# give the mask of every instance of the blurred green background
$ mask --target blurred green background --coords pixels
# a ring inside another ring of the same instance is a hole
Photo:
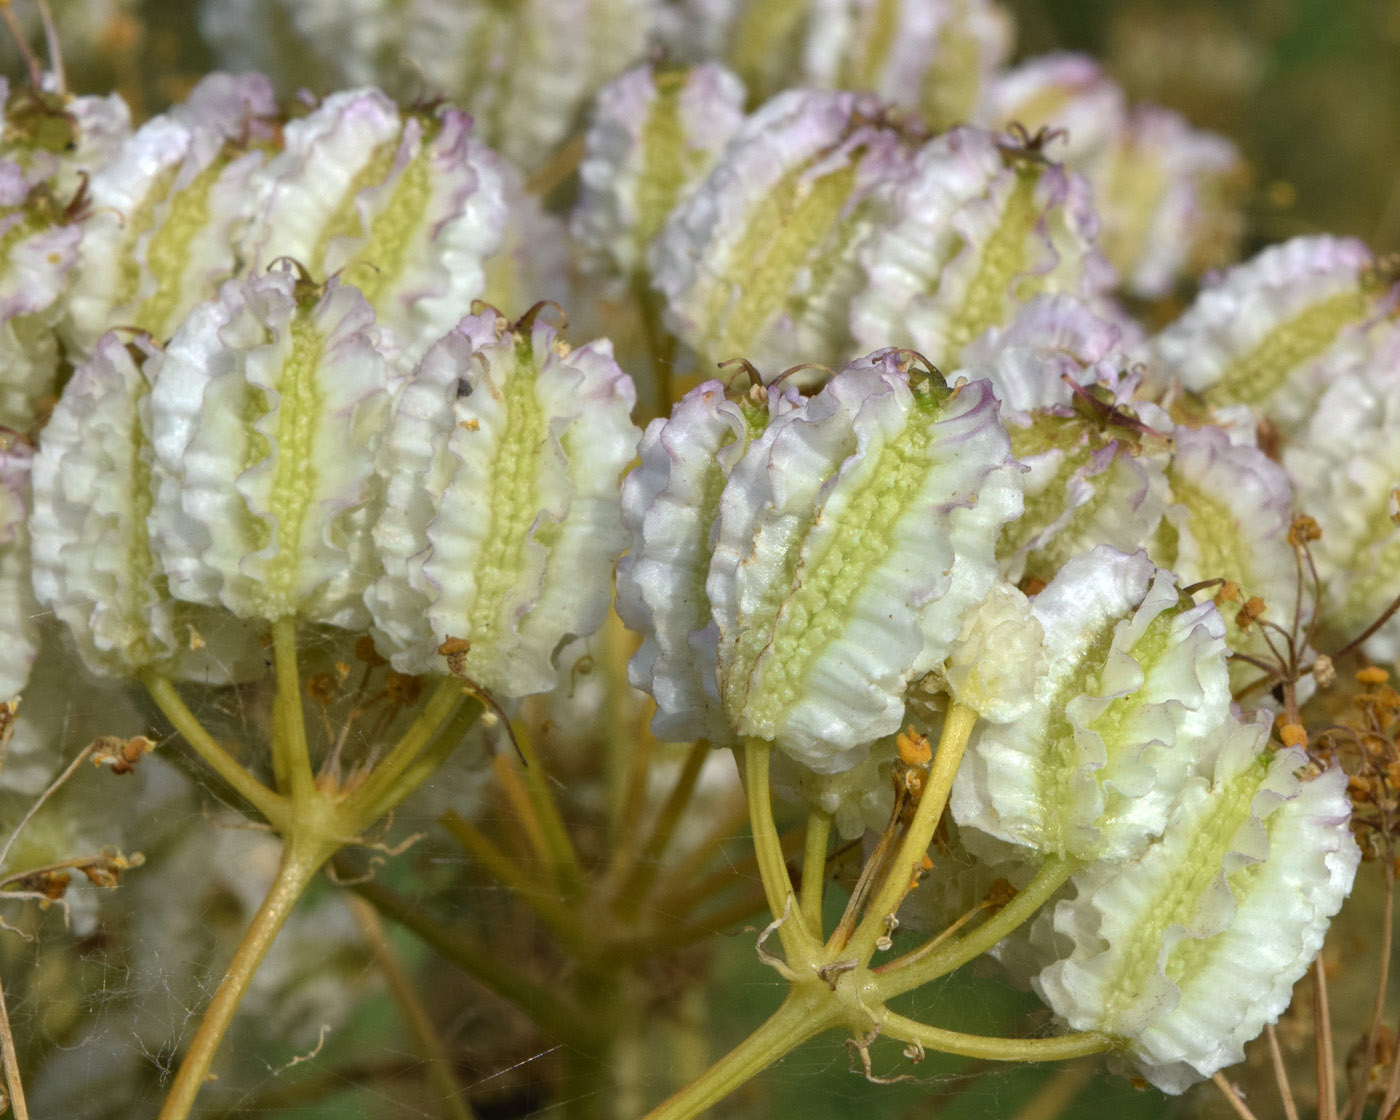
[[[1254,165],[1255,183],[1248,249],[1298,234],[1326,232],[1358,235],[1380,253],[1400,251],[1400,2],[1393,0],[1090,0],[1008,0],[1018,19],[1018,56],[1056,49],[1084,50],[1099,57],[1133,97],[1177,108],[1196,124],[1230,135]]]

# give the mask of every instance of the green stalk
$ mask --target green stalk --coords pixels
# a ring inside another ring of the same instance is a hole
[[[943,811],[977,717],[971,709],[955,703],[947,710],[942,734],[917,808],[884,880],[851,938],[849,956],[864,962],[872,958],[877,940],[887,932],[886,918],[897,910],[922,862]]]
[[[464,696],[461,682],[451,676],[440,681],[421,711],[399,741],[380,762],[366,779],[344,800],[345,811],[350,818],[361,821],[363,827],[378,819],[390,807],[417,787],[407,781],[405,773],[443,729]],[[420,781],[419,771],[415,770],[415,777]]]
[[[832,815],[813,808],[808,817],[805,835],[804,852],[799,891],[799,908],[808,925],[813,931],[818,940],[822,940],[822,908],[826,866],[826,855],[832,820]]]
[[[769,788],[772,745],[750,738],[743,746],[746,795],[757,863],[769,908],[775,920],[781,920],[777,932],[791,964],[799,954],[799,950],[809,948],[802,916],[792,908],[796,900],[773,815]]]
[[[253,977],[291,911],[324,862],[338,846],[335,842],[323,840],[299,843],[295,837],[285,846],[278,873],[242,940],[203,1017],[194,1038],[183,1059],[157,1120],[186,1120],[205,1081],[216,1052]]]
[[[384,817],[434,773],[461,744],[463,739],[482,713],[484,707],[473,697],[466,697],[441,727],[429,745],[416,756],[370,805],[363,806],[352,797],[352,808],[362,812],[363,828]],[[369,777],[372,781],[379,772],[377,768]]]
[[[197,755],[227,784],[279,832],[285,832],[288,815],[286,804],[280,796],[256,779],[214,739],[188,708],[169,679],[150,672],[142,673],[141,680],[153,700],[174,728]]]
[[[1028,921],[1079,867],[1078,862],[1052,857],[1044,863],[1031,882],[1005,906],[970,933],[930,950],[925,946],[887,964],[875,971],[877,990],[881,999],[889,999],[947,974],[990,949],[1007,935]]]
[[[667,921],[659,932],[647,934],[636,940],[623,943],[639,952],[651,954],[673,952],[696,942],[726,934],[736,925],[753,921],[766,909],[766,899],[761,891],[749,892],[724,905],[697,916],[656,912]]]
[[[372,951],[406,1026],[426,1067],[426,1077],[443,1112],[443,1120],[475,1120],[467,1096],[454,1073],[451,1060],[411,980],[395,959],[392,946],[373,906],[362,898],[351,896],[348,900],[353,915]]]
[[[562,1055],[562,1074],[557,1113],[563,1120],[596,1120],[616,1116],[618,1089],[616,1048],[621,1039],[625,1014],[625,1001],[620,972],[615,969],[597,970],[585,967],[576,972],[570,984],[576,1003],[590,1009],[591,1029],[579,1045],[566,1047]]]
[[[1112,1049],[1115,1044],[1111,1037],[1094,1033],[1073,1033],[1055,1037],[1028,1039],[1011,1039],[963,1034],[929,1026],[886,1010],[880,1017],[880,1034],[900,1041],[917,1043],[927,1050],[976,1059],[1017,1062],[1056,1061],[1099,1053]]]
[[[274,774],[280,792],[290,796],[293,806],[304,805],[312,794],[314,782],[306,733],[299,674],[295,617],[287,617],[273,622],[272,629],[276,683],[271,743]]]
[[[618,778],[617,795],[614,807],[611,844],[612,852],[610,874],[618,874],[620,869],[631,866],[639,857],[642,843],[641,823],[647,798],[648,779],[655,746],[655,740],[648,734],[632,744],[627,754],[627,764]],[[616,741],[621,737],[613,736],[609,741]]]
[[[639,275],[633,281],[632,290],[638,306],[638,319],[642,326],[652,368],[652,392],[646,394],[643,404],[651,417],[668,415],[674,403],[673,383],[675,360],[675,338],[664,326],[661,305],[644,275]]]
[[[498,846],[482,831],[456,813],[448,812],[440,822],[493,877],[516,893],[550,929],[557,939],[581,958],[592,956],[597,946],[591,935],[579,922],[575,910],[559,897],[557,888],[541,882]]]
[[[536,862],[542,867],[550,868],[555,873],[553,877],[562,888],[564,884],[557,873],[560,869],[559,862],[554,856],[534,801],[529,793],[513,759],[498,753],[492,762],[492,773],[508,803],[509,811],[507,815],[519,828]]]
[[[8,1103],[15,1120],[30,1120],[19,1069],[19,1062],[3,993],[3,987],[0,985],[0,1065],[3,1069]]]
[[[615,863],[620,863],[627,848],[627,830],[636,825],[635,810],[631,797],[645,794],[645,785],[637,789],[638,782],[643,782],[655,741],[640,721],[633,734],[632,728],[607,736],[604,743],[603,764],[608,820],[608,845]],[[630,711],[627,664],[631,640],[615,611],[611,611],[595,636],[595,664],[601,665],[604,710],[614,714]]]
[[[525,763],[523,778],[526,790],[539,821],[547,847],[566,884],[570,889],[577,890],[584,878],[583,867],[563,819],[546,771],[538,754],[532,737],[528,733],[517,736],[517,744]]]
[[[717,829],[705,843],[707,858],[703,861],[688,859],[679,867],[668,870],[667,880],[678,885],[690,884],[682,889],[664,890],[655,904],[662,909],[679,913],[685,912],[733,886],[749,881],[758,869],[758,860],[754,854],[738,858],[692,882],[701,864],[712,861],[722,850],[720,836],[728,840],[743,821],[732,822],[725,820],[723,829]],[[800,838],[794,830],[780,835],[780,845],[785,861],[790,853],[796,852]],[[746,810],[743,820],[748,819]]]

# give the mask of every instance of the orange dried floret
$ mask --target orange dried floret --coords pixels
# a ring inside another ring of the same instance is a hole
[[[340,682],[334,674],[327,672],[312,675],[308,679],[305,687],[308,696],[316,703],[326,705],[333,701],[338,692]]]
[[[1306,730],[1301,724],[1293,723],[1286,723],[1280,729],[1280,738],[1286,747],[1306,747],[1308,740],[1308,736]]]
[[[1235,619],[1236,624],[1242,628],[1246,628],[1265,614],[1266,604],[1262,598],[1256,596],[1248,599],[1237,613]]]
[[[1290,527],[1288,538],[1290,544],[1296,547],[1304,543],[1321,539],[1322,531],[1317,521],[1308,515],[1300,515],[1295,517]]]
[[[423,692],[423,679],[417,676],[390,671],[386,676],[385,691],[394,702],[409,706],[415,704]]]
[[[1385,684],[1389,679],[1389,672],[1378,666],[1368,666],[1356,672],[1355,677],[1358,683],[1365,685],[1378,685]]]
[[[918,885],[922,877],[932,870],[933,866],[933,862],[929,856],[926,854],[922,857],[920,866],[913,873],[906,891],[913,891]]]
[[[371,665],[380,665],[386,663],[386,659],[380,655],[375,647],[373,639],[366,635],[358,638],[355,644],[354,652],[357,659]]]
[[[932,752],[928,738],[920,733],[911,725],[906,732],[902,732],[897,736],[896,745],[899,756],[906,765],[913,767],[926,767],[932,761]]]

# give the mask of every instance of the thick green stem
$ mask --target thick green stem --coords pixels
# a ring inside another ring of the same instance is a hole
[[[976,712],[956,703],[947,710],[942,734],[916,810],[876,897],[868,907],[850,942],[849,955],[863,962],[869,960],[879,939],[887,933],[887,918],[898,909],[923,861],[934,832],[945,808],[952,785],[977,718]]]
[[[374,953],[376,961],[387,982],[392,996],[425,1064],[427,1080],[433,1091],[444,1120],[473,1120],[474,1116],[467,1096],[454,1073],[451,1060],[411,980],[395,959],[392,947],[373,906],[362,898],[350,897],[348,901],[353,916]]]
[[[154,700],[193,749],[283,836],[286,844],[277,878],[252,922],[210,1004],[173,1083],[158,1120],[184,1120],[190,1112],[223,1037],[257,969],[299,897],[327,858],[370,826],[417,786],[448,754],[466,728],[451,717],[466,707],[471,720],[479,714],[480,704],[463,704],[461,683],[451,679],[441,682],[407,732],[356,790],[342,798],[338,791],[319,791],[311,766],[297,661],[295,621],[289,619],[273,623],[276,681],[271,742],[273,766],[281,794],[273,792],[251,777],[200,725],[167,679],[149,673],[143,680]]]
[[[807,1040],[839,1024],[839,1018],[833,1015],[833,1005],[818,999],[811,990],[794,989],[777,1011],[745,1040],[697,1079],[674,1094],[646,1116],[643,1120],[688,1120],[701,1114]]]
[[[364,827],[384,817],[434,773],[461,744],[463,739],[482,713],[483,705],[473,697],[465,697],[452,715],[441,727],[428,747],[420,752],[402,771],[393,782],[385,787],[378,798],[367,806],[363,806],[352,797],[350,802],[353,809],[363,814]],[[370,775],[370,782],[379,774],[377,770]]]
[[[600,1120],[604,1118],[631,1120],[640,1110],[640,1102],[629,1118],[620,1108],[628,1055],[623,1054],[629,1013],[637,1010],[630,1006],[623,975],[620,970],[583,968],[576,973],[570,986],[577,1004],[590,1008],[591,1028],[579,1043],[566,1048],[563,1054],[563,1080],[559,1102],[559,1115],[565,1120]]]
[[[889,999],[947,974],[990,949],[1006,936],[1029,920],[1078,868],[1076,861],[1052,858],[1044,863],[1031,882],[1005,906],[970,933],[932,949],[920,948],[875,970],[876,984],[880,998]]]
[[[832,822],[831,814],[814,809],[809,814],[805,833],[804,852],[799,891],[799,908],[809,927],[818,939],[822,939],[822,910],[825,879],[827,846]]]
[[[649,1071],[648,1051],[651,1033],[655,1026],[645,1013],[645,995],[640,996],[631,989],[647,987],[646,978],[624,975],[620,978],[627,993],[624,997],[625,1010],[617,1026],[609,1063],[613,1081],[609,1112],[617,1120],[632,1120],[643,1113],[647,1096],[644,1089]]]
[[[652,1006],[646,978],[619,966],[599,969],[584,968],[575,973],[572,985],[575,1003],[589,1010],[589,1028],[581,1042],[564,1050],[564,1083],[561,1087],[559,1107],[563,1120],[634,1120],[644,1111],[643,1083],[647,1066],[648,1009]]]
[[[793,911],[795,896],[773,815],[770,794],[770,778],[771,744],[751,739],[743,746],[746,795],[757,863],[769,908],[775,919],[782,919],[777,930],[788,958],[794,957],[799,947],[806,947],[801,914]]]
[[[296,903],[321,866],[332,853],[335,845],[326,841],[299,843],[294,839],[285,847],[277,875],[244,936],[205,1014],[177,1073],[157,1120],[186,1120],[207,1078],[214,1056],[255,973]]]
[[[272,625],[276,686],[273,710],[274,717],[271,741],[274,775],[281,793],[289,795],[294,806],[304,805],[312,794],[314,782],[306,733],[298,665],[296,620],[290,617],[275,621]]]
[[[422,907],[373,880],[354,882],[350,889],[365,899],[387,918],[402,926],[478,983],[511,1003],[540,1027],[551,1039],[573,1045],[580,1045],[592,1029],[591,1020],[553,988],[538,983],[509,966],[501,954],[482,944],[472,934],[446,926],[426,914]]]
[[[212,737],[185,704],[169,679],[152,673],[145,673],[141,679],[153,700],[174,728],[201,759],[225,782],[280,832],[285,832],[288,815],[286,803],[272,790],[258,781]]]
[[[560,897],[554,885],[541,882],[498,846],[481,830],[455,813],[448,812],[440,822],[494,878],[514,891],[542,920],[561,943],[581,958],[593,956],[597,948],[592,931],[579,923],[576,910]]]
[[[1107,1036],[1093,1033],[1078,1033],[1046,1038],[1026,1039],[1011,1039],[963,1034],[929,1026],[887,1010],[881,1017],[880,1035],[917,1044],[925,1049],[965,1057],[986,1060],[1024,1062],[1055,1061],[1100,1053],[1113,1048],[1115,1042]]]

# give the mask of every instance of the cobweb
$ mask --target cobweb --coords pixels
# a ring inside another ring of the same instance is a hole
[[[275,836],[238,811],[178,743],[166,741],[129,776],[83,766],[26,829],[8,870],[111,847],[146,857],[111,890],[75,881],[63,906],[6,900],[1,916],[17,931],[0,930],[0,969],[32,1116],[103,1120],[154,1115],[241,936],[276,869],[280,846]],[[573,1114],[640,1115],[731,1047],[781,1004],[786,987],[755,953],[756,928],[713,934],[664,968],[642,969],[630,980],[656,989],[619,1053],[607,1058],[570,1052],[405,932],[389,925],[391,951],[432,1021],[475,1115],[483,1120]],[[214,1117],[436,1118],[450,1115],[341,887],[323,875],[294,912],[253,982],[200,1097],[200,1115]],[[505,961],[566,987],[574,976],[533,914],[464,855],[435,822],[451,808],[503,842],[514,833],[508,810],[484,794],[493,743],[476,736],[396,815],[379,838],[386,849],[422,833],[403,853],[359,852],[354,863],[436,920],[470,929]],[[870,1048],[873,1075],[903,1082],[873,1085],[836,1034],[828,1034],[780,1062],[712,1112],[718,1117],[1013,1116],[1037,1091],[1047,1071],[985,1069],[931,1058],[912,1067],[898,1045],[878,1039]],[[7,833],[46,781],[97,734],[162,734],[167,725],[136,689],[93,678],[56,631],[48,634],[0,786]],[[1023,1029],[1027,1001],[998,981],[958,978],[923,991],[906,1011],[944,1026],[995,1033]],[[269,696],[266,684],[185,693],[221,742],[262,744]],[[560,800],[586,818],[604,797],[594,761],[564,755],[553,778]],[[353,656],[344,635],[309,634],[303,677]],[[719,861],[736,868],[751,848],[743,836],[721,850]],[[565,676],[581,689],[585,653]],[[629,1087],[627,1100],[612,1099],[618,1079]]]
[[[127,776],[82,765],[27,825],[7,862],[7,873],[108,850],[142,854],[146,862],[124,874],[115,889],[101,889],[78,877],[57,905],[6,899],[3,917],[17,930],[0,932],[0,963],[29,1106],[35,1116],[91,1118],[155,1114],[180,1052],[192,1036],[242,933],[275,873],[281,846],[274,835],[231,808],[179,746],[167,741]],[[314,1062],[335,1035],[383,991],[380,975],[338,889],[319,884],[294,914],[260,970],[225,1049],[230,1056],[206,1094],[210,1105],[233,1109],[290,1080],[283,1073]],[[5,835],[64,764],[99,734],[162,736],[165,723],[134,686],[91,676],[56,627],[49,626],[0,781]],[[258,688],[210,690],[201,716],[224,740],[260,744]],[[323,638],[324,656],[341,652]]]

